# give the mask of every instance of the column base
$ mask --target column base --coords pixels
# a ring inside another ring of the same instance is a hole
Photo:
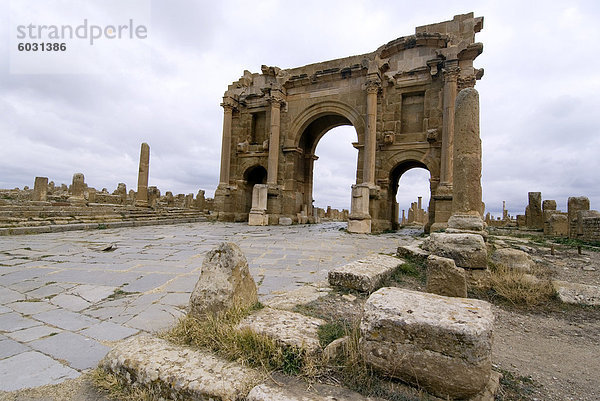
[[[371,233],[371,219],[369,218],[367,219],[349,219],[348,222],[348,232],[353,233]]]
[[[248,225],[251,226],[267,226],[269,222],[269,217],[266,213],[266,211],[252,211],[251,209],[248,219]]]

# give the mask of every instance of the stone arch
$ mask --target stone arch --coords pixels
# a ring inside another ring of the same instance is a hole
[[[244,186],[244,200],[243,198],[244,205],[243,214],[249,213],[252,206],[252,192],[255,184],[266,184],[267,178],[267,169],[263,165],[254,163],[248,167],[243,170]]]
[[[343,102],[339,101],[328,100],[314,103],[304,109],[293,121],[290,127],[291,138],[295,147],[300,148],[302,137],[308,127],[317,120],[332,117],[328,124],[324,124],[323,128],[319,134],[315,139],[311,150],[313,153],[319,139],[328,131],[336,126],[345,125],[351,125],[355,128],[357,135],[357,142],[363,143],[364,139],[365,125],[364,117],[354,108]]]

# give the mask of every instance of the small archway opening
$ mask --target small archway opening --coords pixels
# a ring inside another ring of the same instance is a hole
[[[253,188],[255,184],[266,184],[267,176],[267,170],[262,166],[259,165],[248,168],[244,174],[245,188],[245,213],[249,213],[252,206],[252,196]]]
[[[392,206],[392,227],[395,229],[403,225],[425,226],[428,222],[429,206],[431,194],[430,185],[430,173],[427,168],[423,163],[416,161],[410,161],[398,165],[392,172],[391,176],[392,190],[390,195],[393,197]]]

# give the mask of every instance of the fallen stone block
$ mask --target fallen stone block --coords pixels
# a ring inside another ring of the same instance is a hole
[[[527,273],[531,272],[535,268],[535,263],[529,254],[521,250],[510,248],[501,248],[494,251],[491,257],[492,262],[498,267],[510,270],[514,270]]]
[[[135,385],[147,388],[169,399],[194,399],[243,400],[252,388],[261,382],[261,375],[256,371],[233,362],[229,362],[202,351],[195,350],[182,346],[178,346],[161,339],[148,336],[138,336],[119,343],[110,351],[100,363],[99,366],[115,374],[124,382],[129,385]]]
[[[253,388],[248,395],[247,401],[332,401],[336,400],[353,401],[384,401],[379,399],[369,397],[365,397],[357,393],[347,389],[335,386],[316,383],[308,384],[298,380],[294,380],[287,377],[276,377],[276,381],[271,381],[259,385]]]
[[[333,269],[328,272],[328,280],[330,285],[369,293],[374,291],[380,287],[394,272],[404,261],[398,258],[386,255],[373,255],[361,260],[355,261]]]
[[[463,233],[432,233],[428,239],[423,244],[423,248],[435,255],[453,259],[458,267],[477,269],[483,269],[487,268],[487,249],[483,237],[477,234]]]
[[[594,305],[600,305],[600,287],[598,286],[588,285],[556,280],[552,282],[555,289],[558,294],[559,298],[562,302],[571,304]]]
[[[427,391],[442,398],[463,399],[473,397],[482,391],[489,382],[491,371],[491,356],[492,336],[494,317],[489,303],[479,300],[447,297],[397,288],[382,288],[370,296],[366,303],[360,328],[361,332],[360,348],[366,362],[375,369],[387,375],[421,387]]]
[[[258,301],[256,285],[249,271],[247,260],[240,248],[235,243],[221,243],[218,247],[208,252],[204,259],[200,276],[190,297],[189,306],[190,314],[201,316],[212,313],[223,311],[235,305],[242,306],[251,306]]]
[[[291,311],[297,306],[309,303],[327,295],[331,290],[326,281],[317,283],[309,284],[291,291],[280,293],[269,299],[263,302],[267,306],[274,309],[279,309]]]
[[[321,348],[318,336],[318,328],[327,322],[320,319],[306,316],[298,313],[282,310],[277,310],[269,308],[264,308],[243,319],[239,324],[237,328],[241,330],[248,329],[258,334],[264,335],[285,346],[298,348],[312,354],[321,352]]]
[[[408,245],[404,246],[399,246],[397,249],[397,256],[402,258],[403,257],[418,259],[423,261],[427,260],[427,259],[430,254],[426,251],[420,248],[416,245]]]
[[[464,269],[455,266],[454,260],[433,255],[430,255],[427,260],[427,275],[426,290],[427,292],[450,297],[467,297],[467,283]]]

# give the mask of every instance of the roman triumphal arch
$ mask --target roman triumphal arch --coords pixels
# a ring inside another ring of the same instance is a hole
[[[382,46],[372,53],[318,63],[291,69],[263,66],[260,74],[246,71],[240,79],[229,86],[223,97],[224,114],[220,180],[215,196],[215,208],[221,221],[248,221],[252,224],[274,224],[313,220],[312,177],[317,142],[330,129],[340,125],[353,125],[357,134],[358,161],[356,168],[356,184],[352,186],[352,202],[348,228],[352,232],[375,232],[393,228],[399,216],[394,198],[398,179],[408,168],[424,167],[431,173],[428,229],[444,228],[452,212],[453,173],[454,109],[457,94],[461,89],[474,86],[484,70],[473,68],[473,60],[483,51],[483,44],[475,42],[475,34],[483,28],[483,18],[471,14],[457,15],[450,21],[417,27],[414,35],[399,38]]]

